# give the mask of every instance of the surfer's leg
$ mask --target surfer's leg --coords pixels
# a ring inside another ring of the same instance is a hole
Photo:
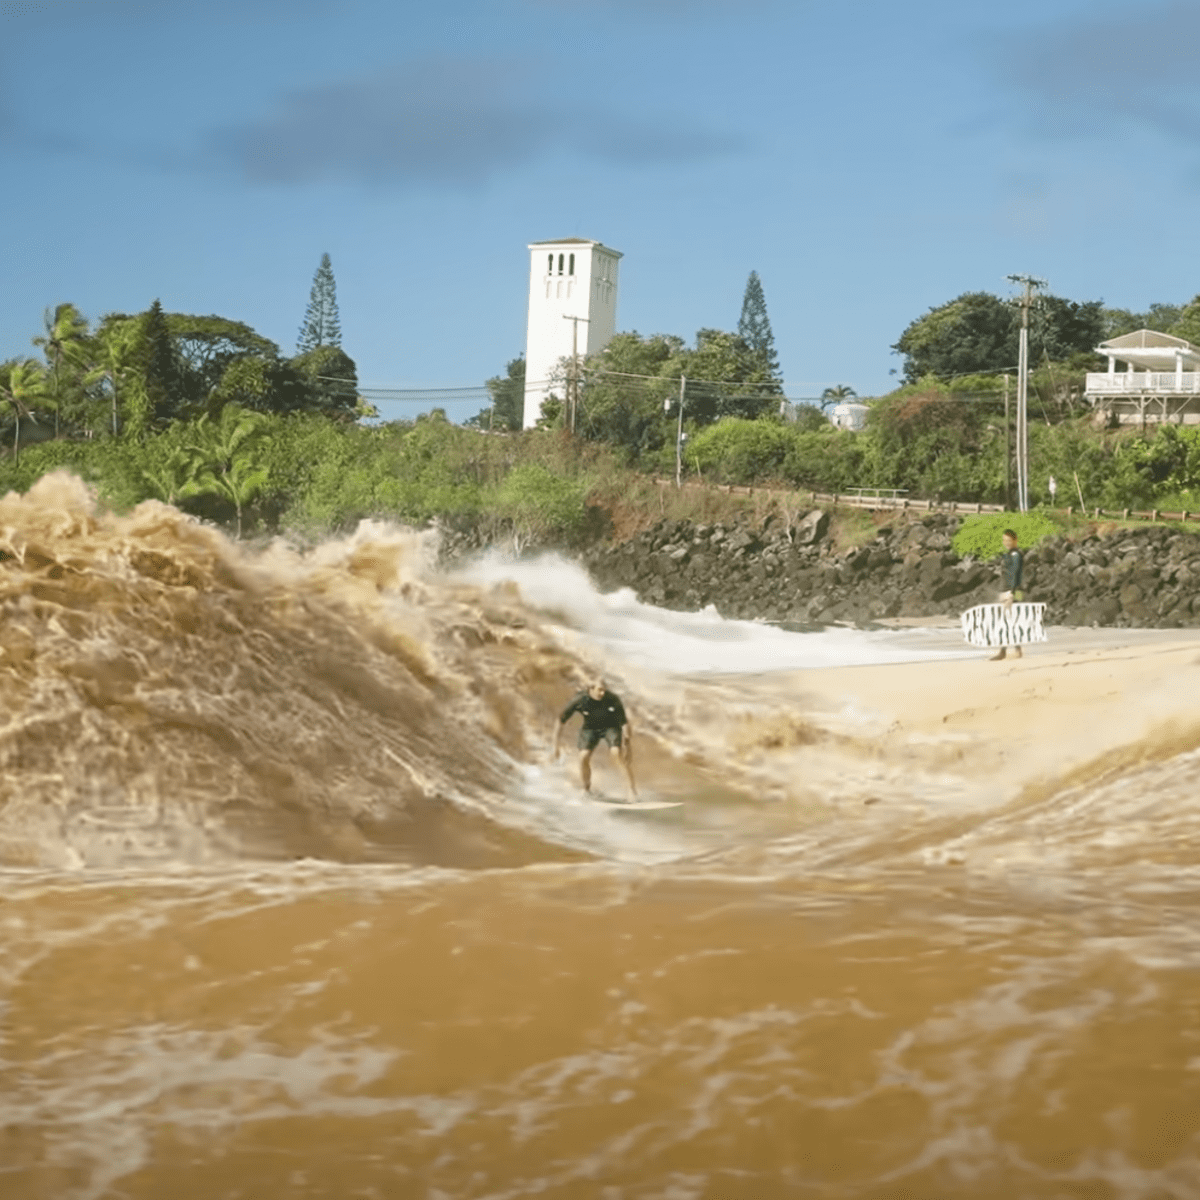
[[[579,760],[580,774],[582,786],[584,791],[590,791],[591,787],[591,764],[592,750],[588,749],[580,752]]]
[[[611,753],[614,759],[624,774],[627,788],[627,799],[632,802],[637,800],[638,794],[632,770],[631,756],[627,747],[623,747],[620,741],[611,744]]]

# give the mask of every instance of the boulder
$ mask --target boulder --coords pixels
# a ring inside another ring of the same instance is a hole
[[[828,530],[830,518],[828,512],[820,509],[814,509],[807,514],[798,522],[793,532],[793,543],[797,545],[814,545],[824,538]]]

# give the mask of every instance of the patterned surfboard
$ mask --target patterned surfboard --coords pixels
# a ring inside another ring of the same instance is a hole
[[[1023,645],[1048,639],[1043,627],[1044,603],[1019,602],[1007,606],[999,603],[978,605],[961,613],[962,635],[970,645],[984,648]]]

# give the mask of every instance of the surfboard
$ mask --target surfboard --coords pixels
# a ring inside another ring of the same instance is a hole
[[[682,806],[683,802],[673,801],[642,800],[630,802],[609,799],[602,797],[592,797],[596,802],[617,810],[638,811],[647,811],[672,808]]]
[[[961,624],[964,638],[970,645],[985,648],[1026,645],[1036,641],[1046,641],[1047,637],[1042,624],[1046,605],[1042,603],[1020,602],[1008,606],[1000,603],[980,605],[968,609],[961,614]]]

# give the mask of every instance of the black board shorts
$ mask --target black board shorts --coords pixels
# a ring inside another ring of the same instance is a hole
[[[593,751],[602,739],[608,742],[611,747],[618,748],[622,745],[622,732],[620,728],[614,727],[603,729],[582,727],[579,731],[577,741],[578,748],[582,751]]]

